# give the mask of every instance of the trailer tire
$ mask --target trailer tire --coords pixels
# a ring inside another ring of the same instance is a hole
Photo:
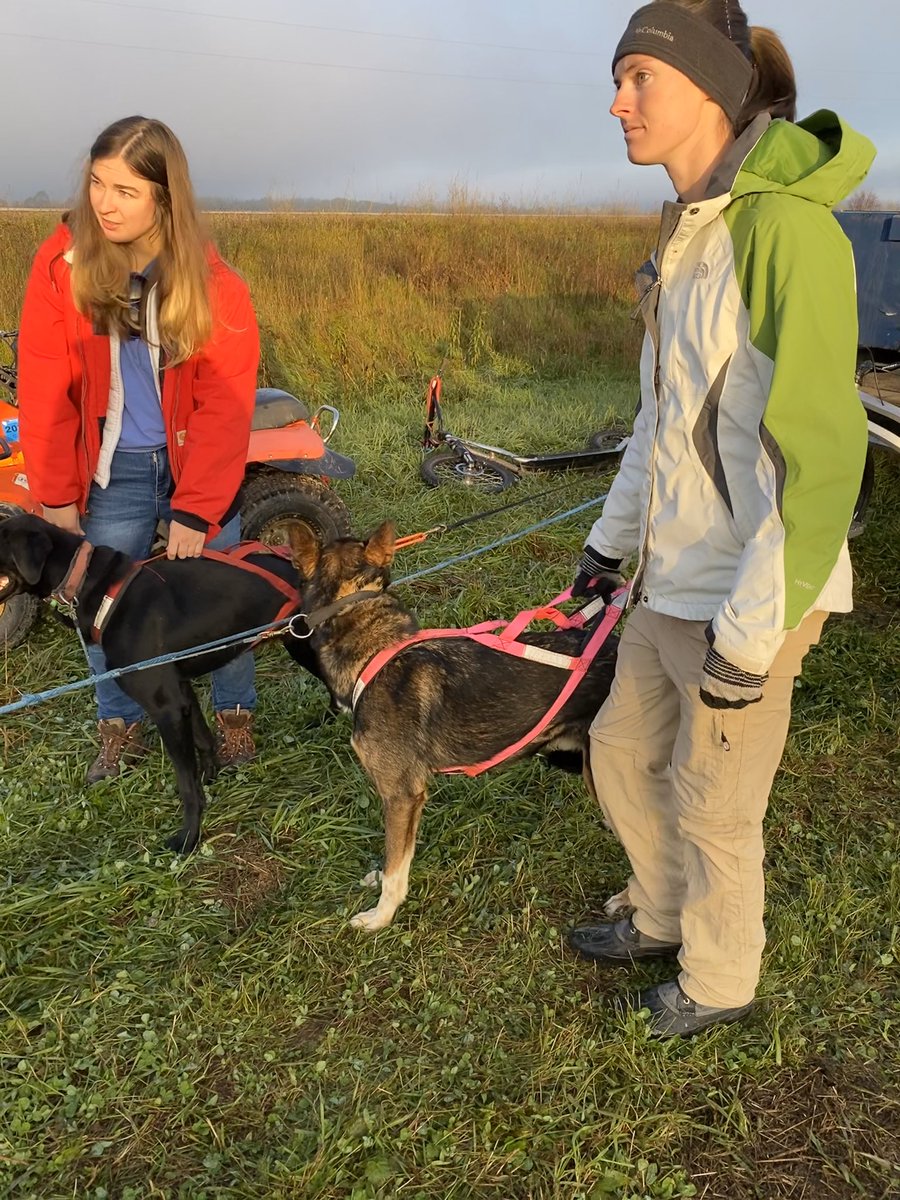
[[[874,487],[875,473],[875,462],[872,447],[868,446],[861,484],[847,536],[851,539],[861,535],[866,527],[867,511]]]

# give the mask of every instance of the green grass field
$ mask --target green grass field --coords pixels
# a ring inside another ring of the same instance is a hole
[[[347,718],[326,722],[326,694],[273,646],[258,655],[260,759],[210,787],[203,849],[185,862],[160,849],[179,818],[171,771],[159,748],[133,774],[85,793],[81,783],[92,754],[93,713],[87,691],[3,719],[0,793],[0,1195],[25,1200],[433,1198],[808,1200],[900,1196],[900,846],[898,806],[900,489],[896,461],[881,456],[869,528],[851,547],[858,575],[856,612],[831,621],[798,686],[791,734],[768,816],[768,944],[758,1010],[748,1022],[686,1043],[648,1043],[639,1018],[619,1019],[610,1001],[627,986],[667,977],[665,965],[608,974],[572,957],[562,934],[623,884],[627,864],[579,782],[531,762],[475,780],[437,779],[425,814],[407,902],[390,929],[371,938],[348,929],[348,917],[372,901],[359,882],[382,852],[381,811],[350,750]],[[483,497],[422,486],[417,475],[425,382],[444,361],[446,418],[454,429],[519,450],[571,447],[634,408],[636,344],[629,277],[652,237],[646,220],[466,217],[218,217],[215,234],[252,285],[264,331],[266,378],[342,408],[336,448],[357,458],[358,477],[339,487],[361,531],[390,516],[405,534],[484,508]],[[531,606],[569,583],[591,516],[580,516],[402,589],[425,624],[462,624]],[[560,493],[403,553],[398,576],[463,552],[601,493],[610,477],[536,477],[519,485],[515,499],[563,483]],[[46,616],[25,645],[0,658],[0,703],[85,674],[77,642]],[[0,327],[14,325],[28,264],[48,218],[0,216]]]

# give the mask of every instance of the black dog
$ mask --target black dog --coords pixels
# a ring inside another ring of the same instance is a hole
[[[237,565],[206,558],[167,560],[161,557],[135,573],[98,637],[111,670],[253,629],[272,623],[287,600],[270,581]],[[247,649],[246,645],[236,645],[123,675],[118,682],[154,722],[175,769],[178,792],[183,806],[183,826],[166,844],[181,854],[193,851],[199,840],[201,815],[205,802],[202,781],[211,781],[217,773],[215,739],[201,711],[190,680],[221,667]],[[23,592],[47,598],[63,585],[85,539],[64,531],[33,515],[14,516],[0,523],[0,601]],[[108,547],[95,546],[78,592],[76,618],[83,637],[90,641],[93,624],[109,589],[133,571],[131,558]],[[275,554],[250,554],[248,561],[279,577],[299,594],[301,582],[292,563]],[[318,673],[308,643],[286,635],[282,641],[296,662]]]
[[[556,700],[566,677],[559,667],[511,655],[463,636],[415,643],[389,660],[356,698],[351,744],[382,799],[387,844],[379,905],[354,917],[351,924],[372,931],[388,926],[407,893],[409,871],[430,775],[445,768],[484,763],[528,734]],[[342,707],[351,708],[360,673],[377,653],[413,635],[419,628],[415,618],[387,588],[394,549],[394,528],[387,522],[366,541],[343,538],[321,548],[310,532],[298,527],[290,532],[295,564],[306,581],[304,606],[313,630],[311,641],[323,680]],[[592,787],[585,761],[589,724],[609,692],[615,669],[617,639],[609,636],[578,685],[546,728],[514,756],[518,759],[542,752],[555,766],[576,764]],[[581,628],[522,634],[520,641],[568,656],[580,655],[595,625]],[[377,876],[363,882],[377,884]]]

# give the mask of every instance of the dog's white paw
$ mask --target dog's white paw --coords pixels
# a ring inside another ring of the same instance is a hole
[[[390,924],[391,918],[382,913],[376,907],[356,914],[350,921],[352,928],[362,929],[368,932],[374,932],[386,927]]]
[[[380,885],[382,877],[382,870],[374,869],[364,876],[360,881],[361,886],[363,886],[374,889]]]
[[[628,887],[607,899],[603,905],[603,909],[606,916],[612,919],[620,918],[630,914],[633,910],[633,906],[630,901]]]

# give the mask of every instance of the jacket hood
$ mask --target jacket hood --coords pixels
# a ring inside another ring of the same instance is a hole
[[[820,110],[796,124],[783,120],[773,120],[747,155],[737,173],[731,191],[733,197],[765,192],[786,193],[832,208],[856,189],[865,177],[877,152],[869,139],[854,130],[830,110]]]

